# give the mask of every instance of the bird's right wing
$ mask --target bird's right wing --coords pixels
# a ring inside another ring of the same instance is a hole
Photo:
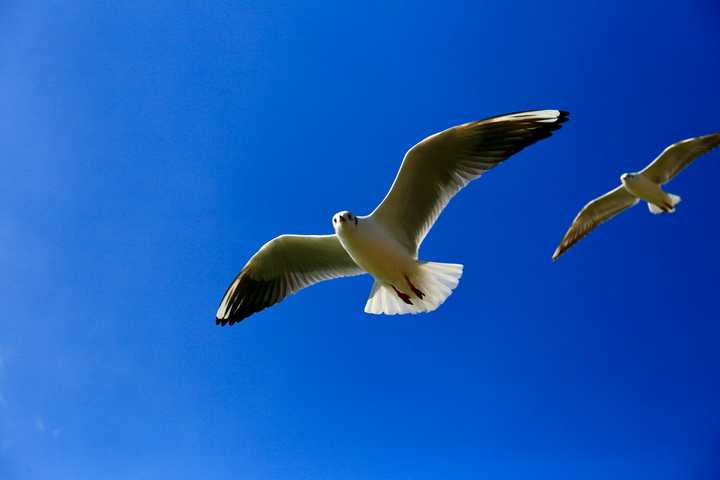
[[[643,170],[640,173],[656,183],[661,184],[667,183],[685,167],[698,157],[708,152],[720,144],[720,133],[706,135],[687,139],[668,146],[656,159]]]
[[[423,239],[451,198],[470,182],[532,144],[550,136],[568,119],[568,113],[560,110],[535,110],[502,115],[456,126],[430,136],[413,146],[406,154],[392,186],[384,199],[370,216],[393,234],[408,251],[415,255]]]
[[[278,302],[301,289],[324,280],[361,274],[365,271],[358,267],[342,246],[335,234],[314,236],[304,235],[282,235],[268,242],[251,258],[228,288],[216,313],[216,325],[232,325],[257,312]]]
[[[638,199],[630,193],[621,185],[615,189],[591,201],[579,212],[554,253],[551,259],[555,260],[567,250],[581,239],[597,226],[615,216],[624,210],[638,203]]]

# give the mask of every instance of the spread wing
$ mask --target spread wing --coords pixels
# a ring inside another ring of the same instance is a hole
[[[357,266],[342,246],[335,234],[318,236],[282,235],[266,243],[247,263],[228,288],[216,313],[216,325],[232,325],[257,312],[278,302],[301,289],[324,280],[361,274],[365,271]]]
[[[567,250],[585,236],[598,225],[612,218],[624,210],[638,203],[638,199],[630,193],[621,185],[615,189],[591,201],[579,212],[554,253],[551,259],[555,260]]]
[[[720,133],[706,135],[692,138],[681,141],[669,146],[650,164],[645,169],[639,172],[660,185],[669,181],[683,169],[698,157],[708,152],[720,144]]]
[[[428,137],[411,148],[406,154],[391,189],[370,216],[394,234],[407,249],[415,254],[425,236],[451,198],[466,185],[517,152],[534,143],[551,135],[568,117],[567,112],[556,110],[539,110],[508,114],[457,126]]]

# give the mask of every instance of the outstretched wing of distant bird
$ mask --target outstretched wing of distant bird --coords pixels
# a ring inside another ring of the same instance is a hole
[[[624,210],[637,204],[639,200],[621,185],[615,189],[589,202],[583,208],[577,215],[552,256],[554,261],[567,250],[585,236],[597,226],[606,221],[612,218]]]
[[[422,241],[444,208],[454,195],[470,182],[526,147],[551,135],[568,117],[567,112],[556,110],[537,110],[504,115],[457,126],[425,138],[407,152],[390,190],[384,199],[371,215],[374,220],[380,223],[393,234],[408,250],[416,255]]]
[[[684,168],[698,157],[708,152],[720,144],[720,133],[706,135],[687,139],[668,146],[658,157],[643,170],[640,173],[656,183],[663,184],[668,182]]]
[[[226,291],[216,314],[216,324],[224,325],[237,323],[250,315],[274,304],[301,289],[324,280],[361,274],[365,271],[358,267],[339,242],[335,234],[314,236],[296,235],[282,235],[266,243],[247,263]]]

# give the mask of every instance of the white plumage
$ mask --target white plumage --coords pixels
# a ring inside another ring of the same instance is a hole
[[[720,144],[720,132],[680,141],[669,146],[642,171],[635,173],[626,173],[621,176],[621,185],[586,204],[576,217],[553,254],[552,259],[555,260],[597,226],[607,221],[626,209],[635,205],[641,200],[646,201],[651,214],[673,213],[681,200],[680,196],[668,193],[662,190],[661,186],[669,181],[694,160]]]
[[[248,262],[229,287],[221,302],[216,315],[216,324],[231,325],[305,287],[326,279],[369,273],[376,279],[365,307],[366,313],[399,314],[433,311],[446,300],[458,283],[463,271],[462,265],[417,260],[419,248],[429,230],[452,197],[467,184],[520,150],[550,135],[568,119],[567,113],[557,110],[536,110],[503,115],[460,125],[427,137],[408,151],[393,184],[385,198],[370,215],[358,217],[345,210],[333,216],[334,235],[315,236],[283,235],[265,244]]]

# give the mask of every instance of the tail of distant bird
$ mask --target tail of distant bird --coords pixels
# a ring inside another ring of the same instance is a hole
[[[667,204],[659,206],[652,203],[648,203],[649,210],[652,214],[673,213],[675,212],[675,208],[682,200],[680,196],[667,193],[669,201]]]
[[[463,272],[463,265],[457,264],[430,262],[424,262],[419,264],[412,277],[407,277],[404,285],[392,285],[376,281],[373,286],[365,308],[366,313],[387,315],[428,312],[435,310],[446,300],[458,284]]]

